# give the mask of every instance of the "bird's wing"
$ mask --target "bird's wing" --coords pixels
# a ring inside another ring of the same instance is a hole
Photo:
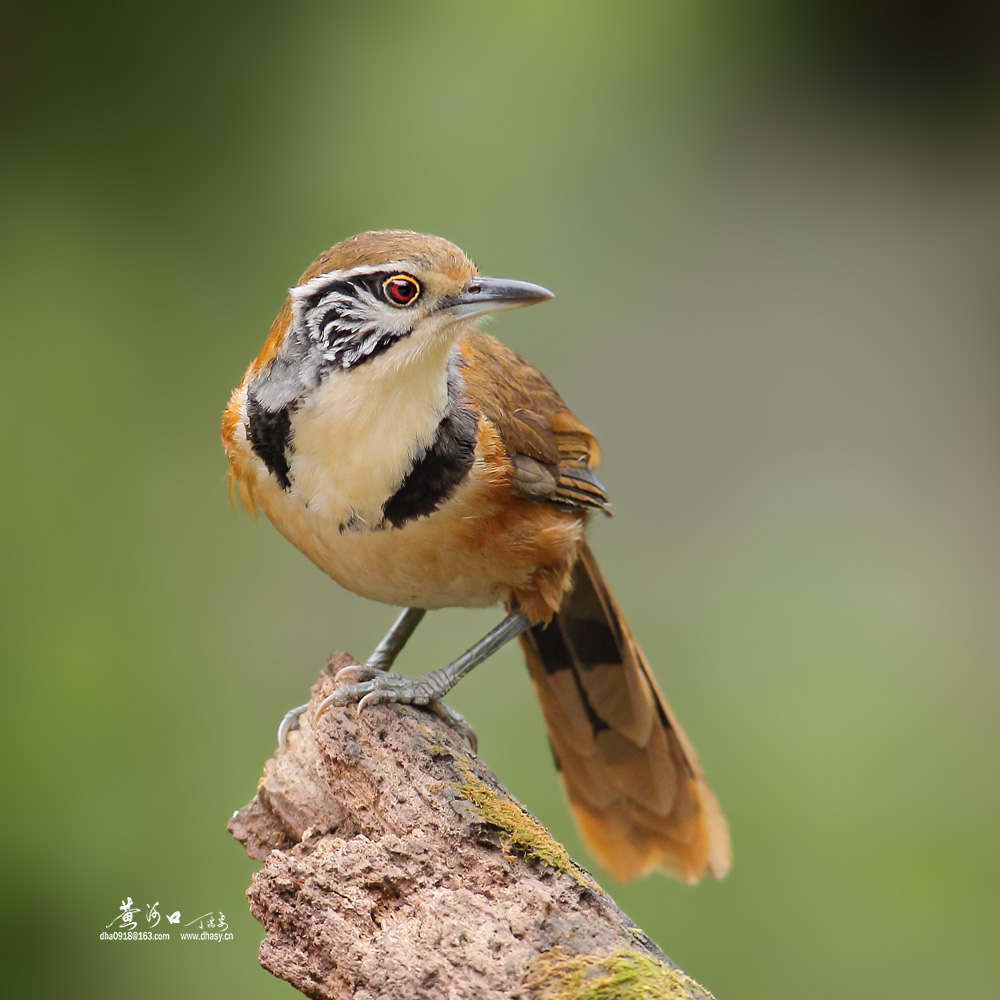
[[[595,437],[570,410],[545,376],[515,352],[488,335],[470,329],[460,339],[457,346],[460,354],[465,396],[493,425],[503,444],[514,471],[513,486],[521,495],[570,509],[583,510],[600,509],[610,514],[610,504],[606,492],[593,471],[600,463],[600,449]]]

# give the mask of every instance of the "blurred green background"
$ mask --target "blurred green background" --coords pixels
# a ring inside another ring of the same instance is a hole
[[[6,430],[2,550],[5,928],[11,996],[293,996],[255,962],[261,933],[242,896],[255,866],[225,831],[228,815],[251,797],[283,711],[300,701],[332,648],[366,654],[395,614],[337,589],[269,526],[230,508],[217,426],[229,392],[259,348],[290,284],[320,250],[358,230],[391,226],[434,232],[458,242],[487,273],[541,282],[558,293],[553,304],[500,318],[489,329],[538,364],[600,437],[617,518],[594,525],[593,544],[671,701],[696,744],[732,826],[736,861],[729,879],[691,889],[658,877],[612,890],[629,914],[718,997],[995,996],[997,973],[997,686],[1000,541],[998,213],[1000,206],[996,18],[986,5],[740,3],[297,3],[23,6],[5,16],[2,186],[3,426]],[[463,684],[451,700],[478,728],[483,756],[515,793],[588,865],[550,765],[540,716],[516,649],[507,649]],[[223,910],[236,938],[225,945],[99,943],[125,897],[187,915]],[[400,666],[411,673],[444,662],[494,623],[496,614],[447,611],[427,621]]]

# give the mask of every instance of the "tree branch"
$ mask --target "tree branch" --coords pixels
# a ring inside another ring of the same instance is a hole
[[[311,998],[364,1000],[510,998],[537,1000],[601,997],[659,997],[704,1000],[711,996],[679,970],[519,804],[443,722],[429,712],[407,706],[372,706],[360,716],[354,708],[327,711],[315,731],[310,722],[317,703],[334,689],[333,674],[354,659],[336,653],[312,690],[310,707],[284,748],[267,762],[254,799],[230,819],[229,830],[262,865],[247,893],[253,915],[267,931],[259,953],[261,965]]]

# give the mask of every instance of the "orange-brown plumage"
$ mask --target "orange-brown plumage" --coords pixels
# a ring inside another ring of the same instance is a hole
[[[595,510],[609,511],[608,497],[593,474],[601,459],[597,441],[541,373],[509,348],[460,321],[469,300],[498,281],[479,277],[474,264],[447,241],[410,232],[363,233],[328,250],[307,269],[275,320],[264,347],[231,397],[221,428],[232,479],[250,510],[260,507],[283,533],[334,580],[366,597],[411,607],[484,606],[500,601],[524,614],[531,626],[521,638],[567,793],[586,840],[605,869],[627,879],[659,867],[691,882],[707,871],[720,878],[729,866],[729,841],[724,821],[689,742],[671,714],[584,540],[586,521]],[[407,315],[378,304],[379,291],[396,268],[420,290],[411,325],[382,343],[379,325]],[[346,366],[330,366],[342,343],[357,346]],[[330,347],[325,335],[332,314],[339,339]]]
[[[661,868],[690,883],[706,873],[722,878],[731,864],[728,831],[716,800],[706,782],[697,755],[659,691],[654,678],[589,549],[584,545],[574,570],[574,589],[545,634],[533,629],[522,637],[522,644],[549,729],[550,740],[573,811],[590,849],[611,874],[624,881]]]

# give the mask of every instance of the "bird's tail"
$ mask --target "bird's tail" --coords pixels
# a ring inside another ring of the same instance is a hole
[[[588,847],[605,870],[618,880],[628,880],[660,868],[692,884],[707,872],[720,879],[729,869],[731,854],[727,826],[691,744],[675,720],[589,549],[584,545],[574,571],[573,591],[548,626],[534,626],[520,638],[546,720],[551,746],[574,813]]]

